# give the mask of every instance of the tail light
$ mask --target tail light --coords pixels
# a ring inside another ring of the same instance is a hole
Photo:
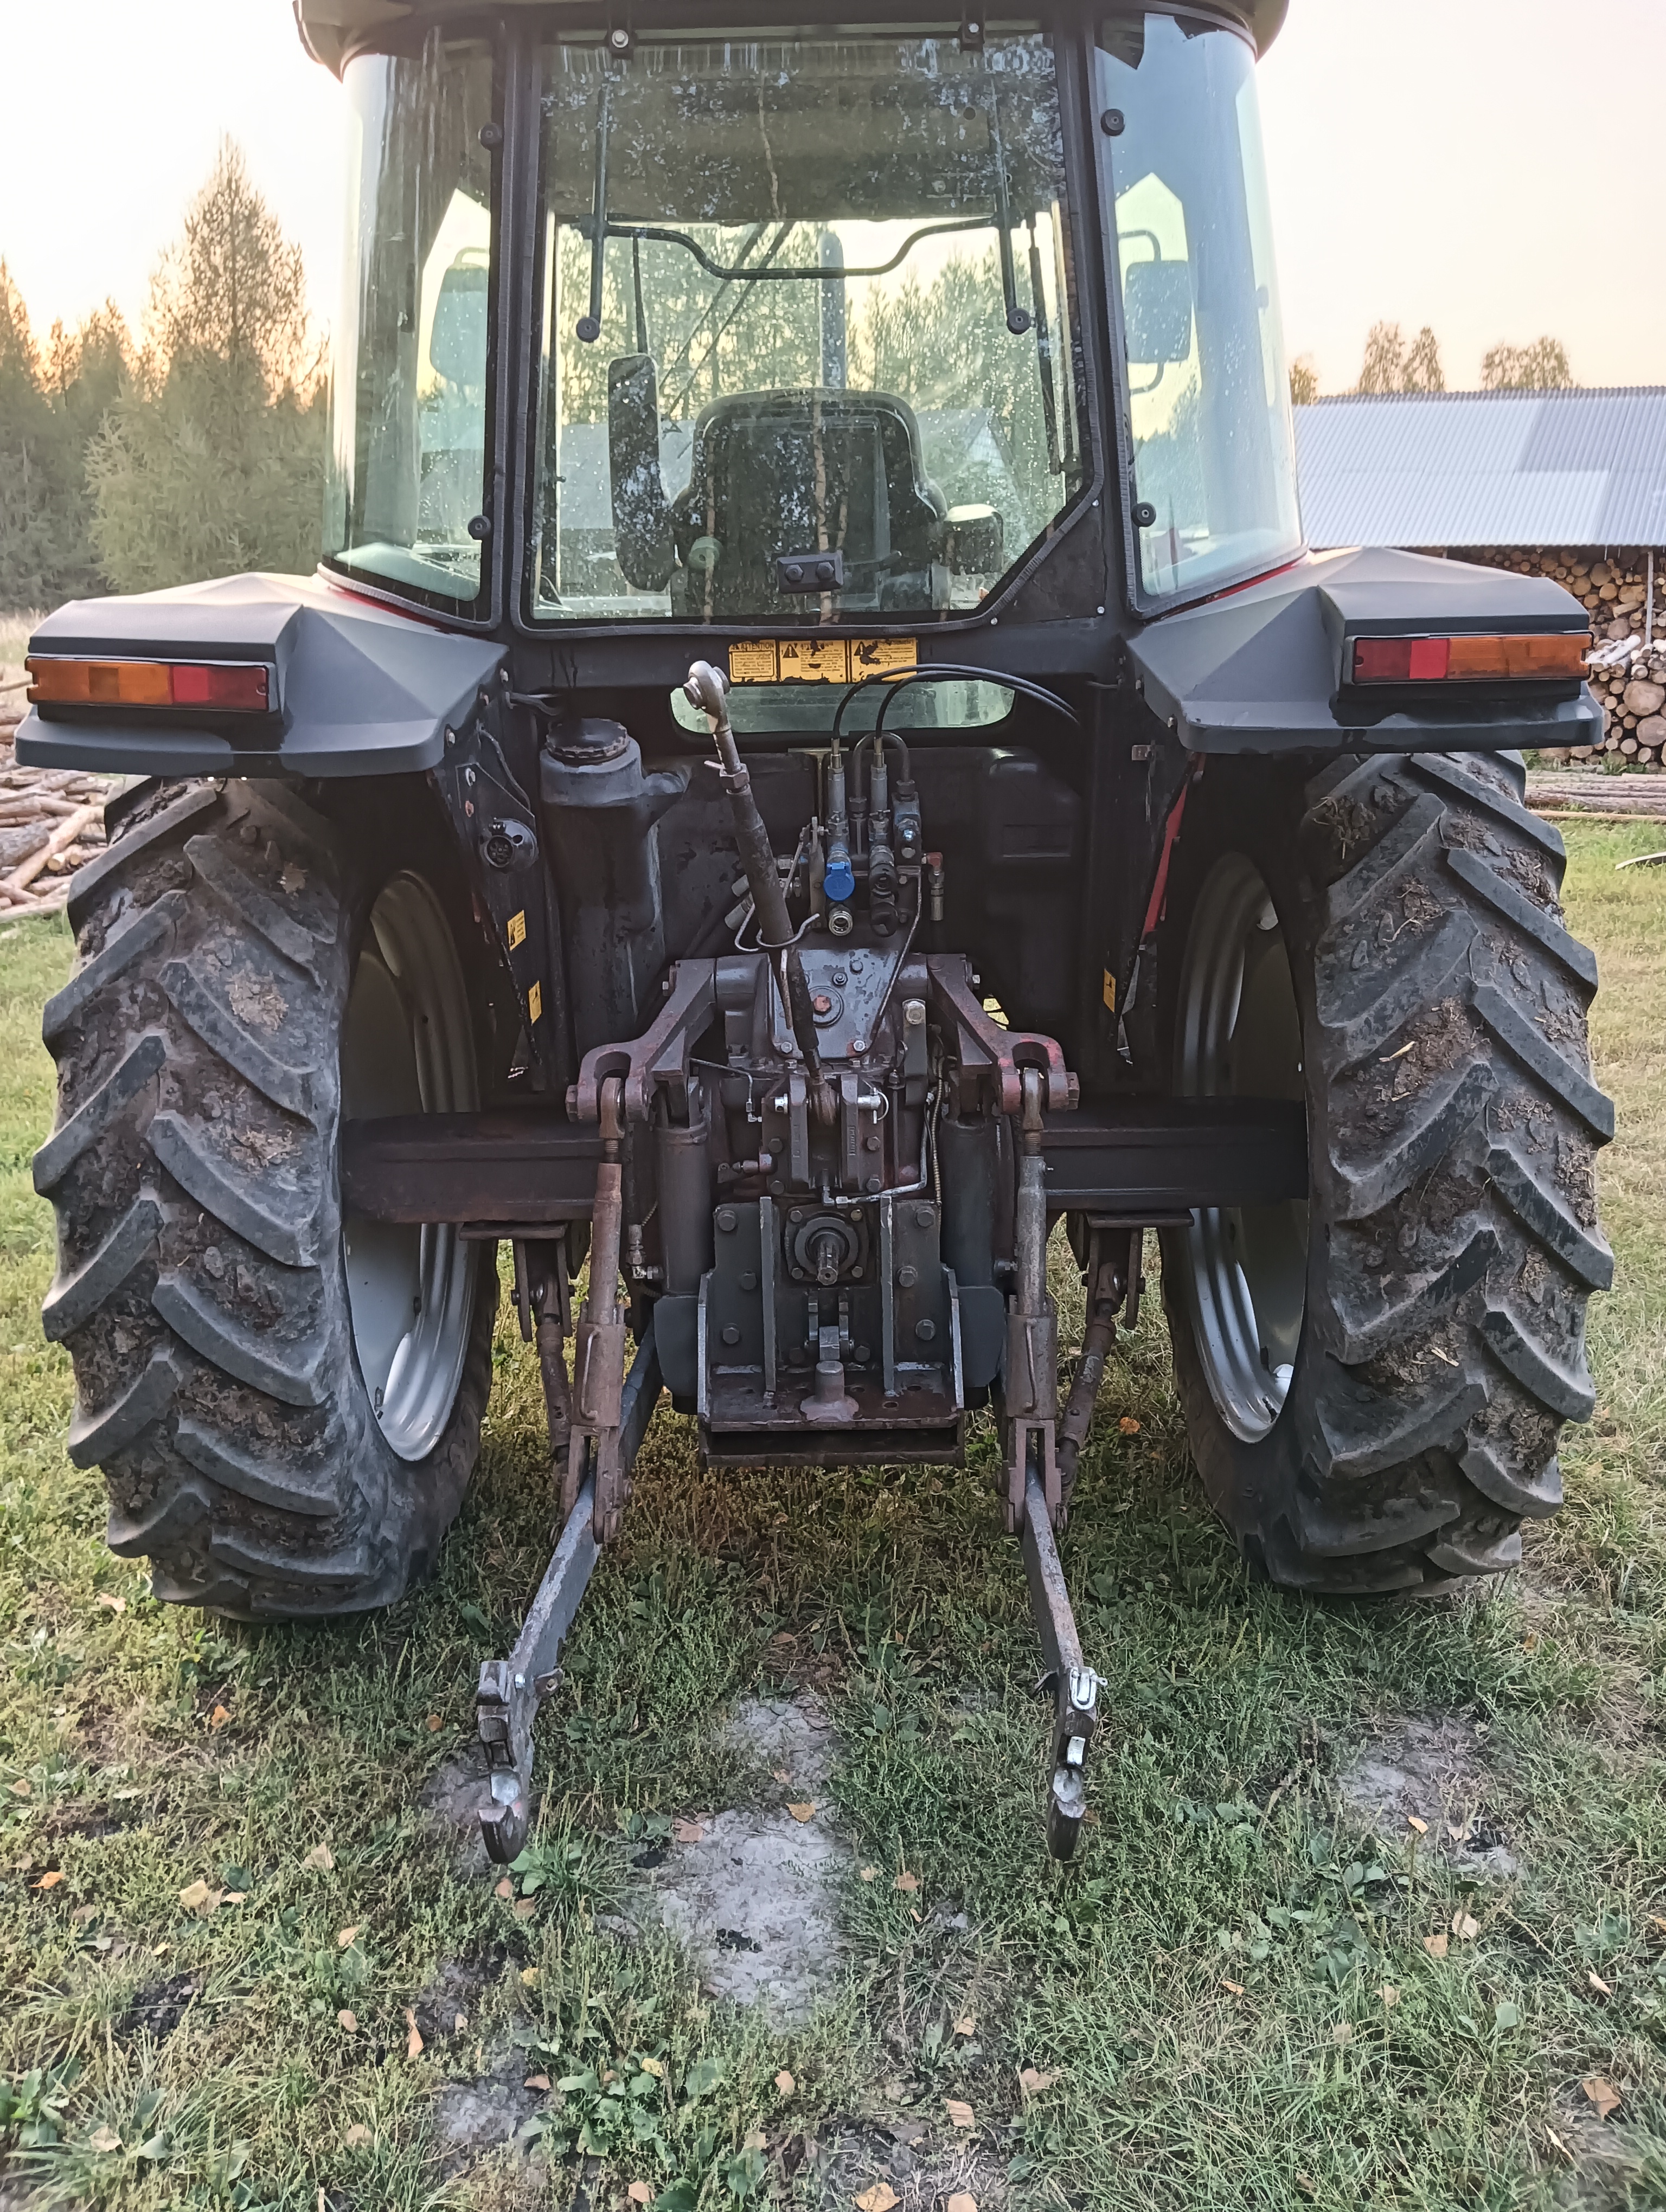
[[[272,670],[264,663],[218,662],[161,662],[131,659],[33,657],[24,663],[33,680],[27,697],[35,705],[173,708],[263,714],[271,712]]]
[[[1583,676],[1584,654],[1589,651],[1589,634],[1582,632],[1529,635],[1357,637],[1353,640],[1350,680],[1356,684],[1406,684],[1429,681],[1578,680]]]

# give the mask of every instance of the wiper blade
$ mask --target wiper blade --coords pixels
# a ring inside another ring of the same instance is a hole
[[[989,88],[992,149],[994,166],[995,216],[1006,326],[1012,335],[1023,335],[1031,326],[1031,317],[1018,303],[1012,234],[1012,220],[1004,147],[1000,127],[998,93],[992,79]]]
[[[1037,242],[1034,214],[1028,217],[1030,274],[1037,335],[1038,364],[1049,474],[1063,473],[1059,430],[1057,400],[1055,388],[1052,342],[1046,312],[1042,260]]]
[[[600,335],[603,300],[605,246],[608,232],[607,210],[607,168],[611,115],[611,83],[604,80],[599,97],[593,214],[589,310],[576,324],[576,336],[583,343],[594,343]]]

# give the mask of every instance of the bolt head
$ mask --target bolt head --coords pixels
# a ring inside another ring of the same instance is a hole
[[[730,1324],[724,1327],[721,1333],[721,1340],[725,1346],[732,1347],[738,1345],[740,1340],[740,1330],[737,1325]]]
[[[925,1230],[933,1226],[934,1220],[934,1210],[930,1205],[920,1205],[915,1208],[915,1219],[916,1226]]]
[[[719,1231],[727,1233],[733,1232],[737,1225],[737,1214],[733,1207],[726,1206],[718,1209],[715,1217],[715,1225]]]
[[[935,1322],[930,1317],[923,1317],[915,1323],[915,1333],[917,1339],[923,1342],[929,1341],[933,1338],[936,1333]]]

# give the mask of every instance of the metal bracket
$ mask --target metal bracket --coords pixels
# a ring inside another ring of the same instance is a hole
[[[970,967],[964,955],[927,955],[928,993],[947,1041],[953,1036],[953,1055],[961,1069],[962,1110],[970,1110],[982,1085],[990,1085],[997,1111],[1016,1116],[1023,1109],[1023,1070],[1036,1069],[1044,1080],[1043,1111],[1074,1111],[1079,1098],[1078,1077],[1066,1067],[1061,1046],[1052,1037],[1008,1029],[989,1017],[971,986]]]
[[[593,1122],[599,1119],[601,1085],[611,1077],[623,1078],[623,1115],[627,1121],[647,1121],[654,1092],[660,1085],[686,1082],[690,1048],[715,1012],[715,961],[690,958],[675,963],[670,972],[670,988],[654,1020],[642,1035],[631,1042],[599,1046],[585,1055],[577,1082],[568,1093],[569,1119],[577,1122]]]
[[[1051,1680],[1055,1702],[1046,1832],[1049,1853],[1061,1862],[1073,1856],[1085,1808],[1085,1771],[1087,1749],[1096,1730],[1100,1678],[1084,1658],[1041,1482],[1032,1472],[1026,1481],[1022,1541],[1031,1606],[1043,1645],[1046,1680]]]
[[[489,1766],[489,1796],[478,1813],[489,1857],[502,1864],[513,1861],[525,1845],[530,1823],[533,1725],[538,1705],[558,1682],[557,1658],[600,1552],[593,1528],[594,1476],[581,1486],[509,1658],[483,1662],[477,1691],[477,1726]],[[661,1391],[661,1376],[650,1322],[625,1382],[619,1431],[622,1463],[628,1468],[638,1451]]]

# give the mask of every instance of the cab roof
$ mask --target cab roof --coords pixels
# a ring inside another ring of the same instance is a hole
[[[311,56],[338,74],[355,52],[378,47],[386,38],[402,35],[433,21],[478,16],[496,17],[513,6],[551,5],[553,0],[293,0],[301,39]],[[1252,35],[1259,52],[1264,54],[1284,21],[1290,0],[1201,0],[1207,9],[1237,18]],[[1129,3],[1129,0],[1104,0],[1093,13],[1109,12]],[[733,0],[726,0],[721,14],[733,15]]]

